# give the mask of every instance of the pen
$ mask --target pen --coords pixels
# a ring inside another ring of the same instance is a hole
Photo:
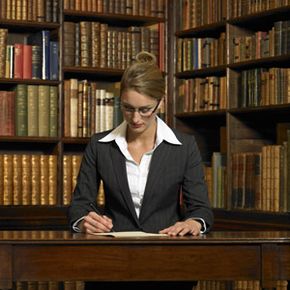
[[[103,216],[99,209],[93,204],[95,203],[90,203],[90,207],[99,215]],[[114,232],[113,228],[112,227],[111,232]]]

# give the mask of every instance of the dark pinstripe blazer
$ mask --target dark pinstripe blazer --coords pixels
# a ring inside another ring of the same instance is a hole
[[[69,221],[71,226],[76,220],[85,215],[91,210],[89,203],[95,201],[100,179],[103,179],[105,194],[105,214],[112,218],[115,231],[141,230],[148,232],[157,232],[173,224],[177,221],[193,217],[203,218],[209,231],[213,222],[213,215],[209,205],[201,158],[197,145],[193,136],[187,135],[173,130],[176,136],[183,145],[174,145],[163,141],[153,153],[139,219],[136,215],[127,180],[125,159],[115,141],[105,143],[97,141],[110,132],[104,132],[93,135],[85,151],[76,186],[68,212]],[[183,192],[184,210],[181,210],[179,204],[180,188]]]

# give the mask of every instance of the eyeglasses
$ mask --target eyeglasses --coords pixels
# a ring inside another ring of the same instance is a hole
[[[121,107],[124,112],[128,114],[133,114],[134,112],[138,112],[140,116],[144,117],[148,117],[152,115],[157,109],[159,105],[160,101],[158,101],[157,105],[154,107],[145,107],[135,108],[130,106],[126,104],[121,104]]]

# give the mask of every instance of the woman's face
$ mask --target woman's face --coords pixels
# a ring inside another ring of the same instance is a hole
[[[129,131],[135,134],[140,134],[144,132],[154,124],[155,120],[156,112],[158,108],[160,102],[153,98],[139,93],[133,90],[128,90],[123,93],[121,97],[121,106],[124,118],[127,122]]]

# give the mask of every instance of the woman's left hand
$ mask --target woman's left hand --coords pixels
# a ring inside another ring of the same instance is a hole
[[[196,236],[200,234],[201,228],[201,224],[197,221],[193,219],[187,219],[189,220],[178,222],[177,221],[174,225],[164,229],[158,232],[163,234],[167,234],[170,236],[183,236],[187,234],[192,234],[190,235]]]

